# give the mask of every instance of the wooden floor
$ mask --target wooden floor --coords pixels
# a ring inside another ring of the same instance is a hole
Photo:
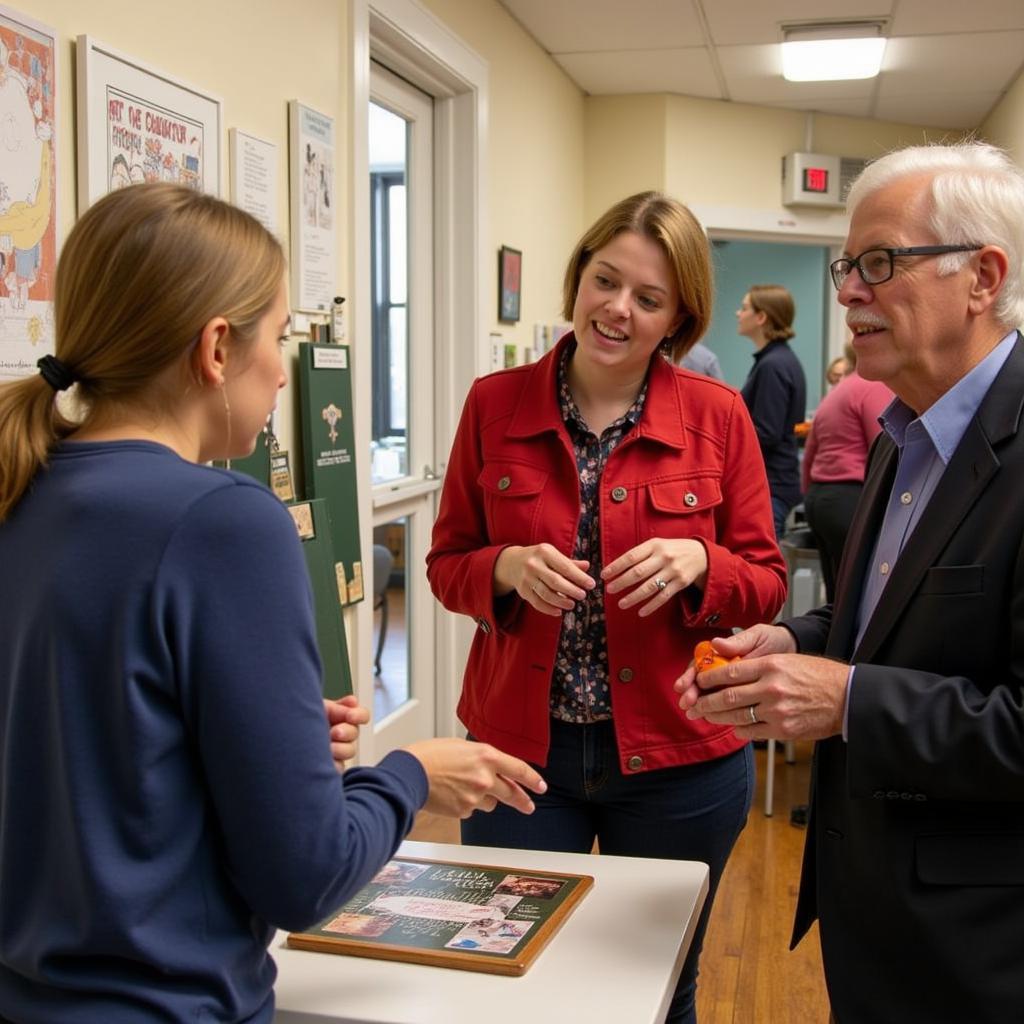
[[[788,951],[805,830],[789,824],[790,805],[806,802],[809,770],[810,745],[797,744],[796,765],[785,765],[780,746],[776,761],[774,816],[764,816],[763,790],[765,750],[755,751],[758,785],[748,823],[733,852],[717,896],[702,955],[698,991],[698,1016],[700,1024],[827,1024],[828,1008],[815,929],[794,952]],[[409,838],[430,841],[458,843],[458,823],[423,812]]]

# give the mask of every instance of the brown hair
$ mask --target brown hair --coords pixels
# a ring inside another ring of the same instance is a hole
[[[750,286],[748,293],[750,303],[755,312],[764,313],[767,319],[762,330],[766,340],[788,340],[795,335],[792,325],[795,315],[795,306],[792,296],[787,289],[780,285],[768,284]]]
[[[77,397],[87,410],[84,424],[143,398],[157,376],[182,357],[212,317],[225,316],[237,341],[247,343],[278,293],[286,264],[279,242],[253,217],[228,203],[175,184],[155,183],[129,186],[99,199],[79,220],[66,239],[57,268],[55,298],[56,355],[78,382]],[[5,519],[45,463],[53,445],[81,426],[60,413],[50,384],[39,374],[0,387],[0,523]]]
[[[581,275],[593,254],[622,232],[633,231],[656,242],[664,251],[673,270],[680,296],[680,311],[684,313],[680,327],[663,343],[669,357],[675,363],[702,337],[710,322],[713,302],[713,279],[709,243],[705,232],[688,208],[673,198],[657,192],[648,191],[633,195],[617,203],[595,222],[579,241],[567,265],[563,286],[563,317],[571,322]]]

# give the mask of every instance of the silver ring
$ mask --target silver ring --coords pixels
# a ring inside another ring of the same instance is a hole
[[[668,586],[667,582],[659,577],[654,580],[655,584],[659,591],[663,590]]]
[[[748,705],[747,708],[750,718],[750,725],[760,724],[759,720],[756,713],[754,705]]]
[[[539,584],[540,580],[538,582],[532,585],[531,586],[531,590],[536,594],[539,596],[539,592],[537,588]]]

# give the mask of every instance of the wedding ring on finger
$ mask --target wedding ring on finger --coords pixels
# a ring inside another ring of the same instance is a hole
[[[664,590],[667,586],[667,581],[659,577],[655,578],[654,582],[658,590],[660,591]]]
[[[749,714],[750,721],[749,724],[754,725],[760,724],[754,705],[750,705],[746,707]]]

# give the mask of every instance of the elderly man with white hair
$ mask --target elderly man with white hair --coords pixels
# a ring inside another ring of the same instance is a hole
[[[734,726],[744,738],[816,739],[811,815],[793,942],[799,941],[817,917],[832,1012],[839,1024],[964,1022],[994,1024],[1024,1020],[1024,523],[1024,342],[1016,327],[1024,321],[1024,176],[1004,153],[986,144],[902,149],[869,165],[849,193],[850,227],[844,254],[830,267],[864,378],[884,381],[897,396],[885,412],[841,565],[835,603],[779,625],[762,625],[714,642],[720,653],[739,659],[696,678],[692,666],[676,684],[687,715]]]

